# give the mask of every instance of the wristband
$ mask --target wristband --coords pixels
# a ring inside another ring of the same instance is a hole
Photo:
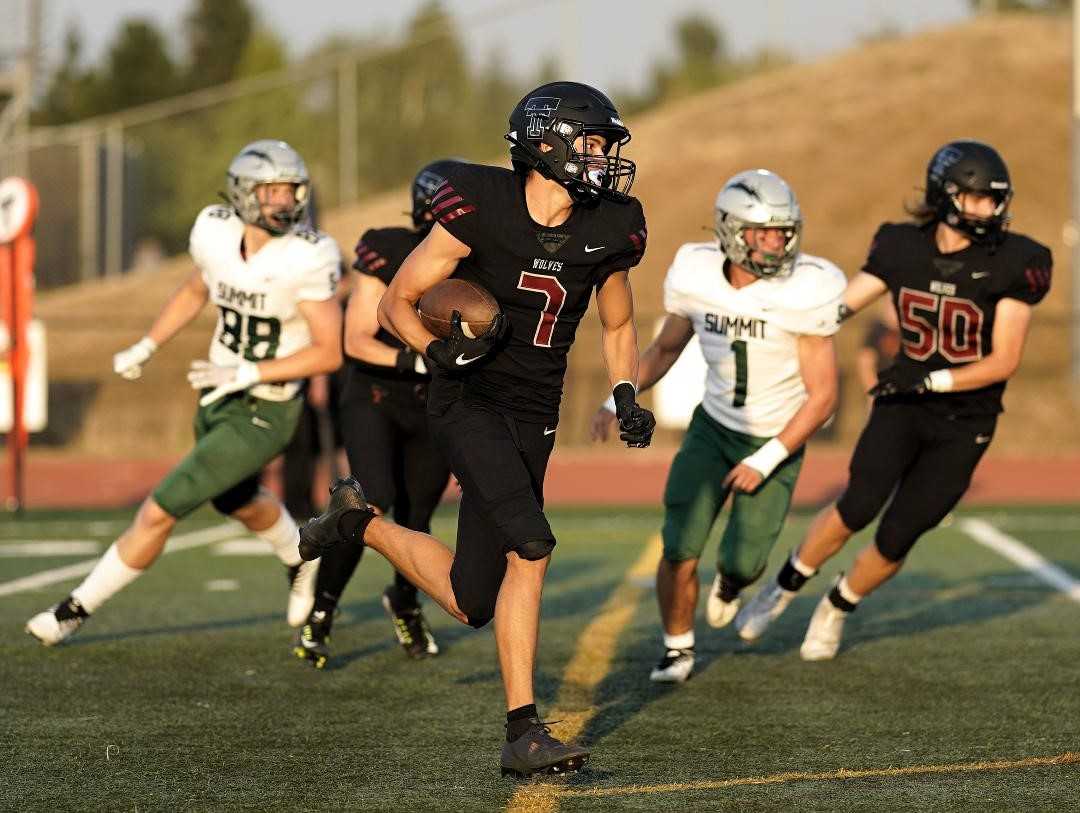
[[[926,378],[926,385],[927,389],[933,392],[948,392],[952,391],[954,384],[953,376],[950,370],[946,369],[932,371]]]
[[[613,394],[605,400],[601,406],[601,409],[606,410],[612,413],[616,413],[616,406]]]
[[[781,463],[788,458],[790,452],[778,438],[774,437],[752,454],[744,458],[741,462],[759,472],[763,478],[768,478]]]

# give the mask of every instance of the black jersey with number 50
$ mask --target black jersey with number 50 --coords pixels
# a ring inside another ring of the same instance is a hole
[[[486,359],[456,378],[437,373],[430,402],[434,410],[456,398],[491,405],[527,420],[557,421],[568,354],[578,325],[588,307],[592,293],[613,273],[639,264],[645,248],[646,228],[642,208],[636,199],[621,203],[604,199],[591,206],[575,205],[567,222],[555,227],[540,226],[530,216],[525,199],[523,177],[509,170],[490,166],[461,164],[449,172],[445,184],[433,195],[431,209],[438,223],[472,250],[460,263],[452,277],[476,282],[492,293],[509,321],[507,341]]]
[[[1021,234],[1007,233],[998,246],[973,243],[962,251],[944,254],[937,249],[934,223],[926,225],[885,223],[877,230],[864,270],[887,283],[899,317],[903,346],[896,363],[926,371],[965,365],[986,357],[992,350],[992,338],[997,302],[1006,297],[1033,305],[1041,301],[1051,286],[1052,256],[1047,247]],[[976,390],[951,393],[929,393],[917,398],[947,413],[961,415],[995,414],[1002,411],[1001,402],[1005,381]]]

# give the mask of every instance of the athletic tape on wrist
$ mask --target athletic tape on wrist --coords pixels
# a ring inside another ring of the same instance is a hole
[[[932,372],[926,377],[927,387],[930,391],[937,392],[949,392],[953,389],[954,381],[951,371],[947,369],[940,369]]]
[[[742,463],[755,469],[765,478],[769,477],[774,470],[789,456],[790,452],[779,439],[774,437],[755,452],[744,459]]]

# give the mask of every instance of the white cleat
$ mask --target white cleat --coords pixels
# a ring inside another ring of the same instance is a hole
[[[668,649],[660,662],[652,671],[650,675],[650,681],[661,683],[683,683],[691,676],[694,664],[694,649]]]
[[[304,625],[314,608],[317,576],[320,559],[310,561],[305,561],[296,566],[288,567],[289,583],[289,592],[287,608],[287,622],[290,627],[298,628]]]
[[[800,649],[800,657],[806,661],[819,661],[834,659],[840,647],[844,624],[848,614],[834,606],[826,593],[819,602],[812,616],[803,642]]]
[[[709,625],[714,628],[721,628],[727,626],[735,617],[741,605],[741,597],[737,596],[730,602],[724,601],[721,597],[721,588],[722,576],[717,572],[707,598],[706,609],[706,619]]]
[[[739,612],[735,620],[735,627],[740,638],[747,642],[754,642],[762,636],[768,627],[787,607],[795,597],[795,591],[785,590],[773,579],[756,593]]]
[[[55,605],[50,608],[33,616],[26,624],[25,630],[45,646],[54,646],[64,641],[76,632],[82,626],[85,616],[73,615],[62,618],[57,618],[57,611],[62,605]]]

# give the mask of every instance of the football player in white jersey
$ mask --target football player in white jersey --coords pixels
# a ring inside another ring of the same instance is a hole
[[[300,627],[313,606],[315,569],[299,557],[297,524],[276,498],[258,486],[261,468],[284,449],[293,434],[302,406],[301,380],[332,371],[341,365],[341,310],[333,295],[342,269],[339,249],[331,237],[304,226],[311,185],[301,156],[283,141],[263,140],[247,145],[231,162],[227,175],[227,205],[210,205],[200,213],[191,232],[189,249],[197,267],[166,303],[143,340],[114,356],[114,371],[127,379],[137,379],[157,348],[195,318],[209,300],[218,308],[218,320],[207,360],[193,361],[187,380],[201,395],[194,423],[196,445],[143,502],[130,526],[111,546],[84,581],[59,603],[29,619],[25,629],[45,645],[55,645],[69,637],[108,599],[139,576],[157,559],[177,521],[208,501],[266,541],[289,570],[290,592],[287,615],[290,625]]]
[[[699,589],[697,565],[716,518],[730,491],[733,495],[732,510],[720,543],[717,575],[709,592],[706,616],[711,627],[724,627],[739,611],[741,590],[760,577],[785,520],[802,461],[804,443],[833,414],[837,400],[837,369],[832,337],[838,328],[836,317],[846,278],[832,262],[800,252],[802,216],[794,193],[778,175],[761,169],[736,174],[722,187],[715,204],[717,242],[684,244],[678,251],[664,283],[665,321],[658,336],[640,357],[639,392],[652,386],[669,370],[695,333],[708,367],[705,398],[696,411],[669,474],[664,496],[663,555],[657,574],[657,592],[664,632],[664,655],[649,677],[656,682],[682,682],[690,676],[694,662],[694,617]],[[593,438],[605,439],[615,416],[610,402],[593,417]]]

